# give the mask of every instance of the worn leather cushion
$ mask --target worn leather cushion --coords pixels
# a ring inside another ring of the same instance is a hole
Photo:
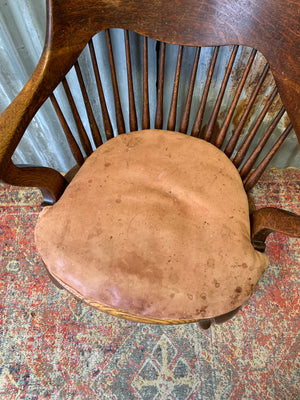
[[[50,273],[63,285],[79,297],[94,305],[107,310],[113,309],[146,318],[181,320],[203,319],[223,314],[235,309],[248,299],[267,264],[267,257],[253,249],[250,240],[248,201],[238,172],[229,159],[219,150],[207,142],[178,133],[156,130],[146,130],[118,136],[104,144],[89,157],[57,203],[44,209],[40,215],[36,229],[36,245]]]

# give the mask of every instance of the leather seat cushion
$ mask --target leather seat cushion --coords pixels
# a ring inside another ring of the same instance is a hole
[[[229,159],[218,149],[205,141],[179,133],[156,130],[147,130],[121,135],[105,143],[89,157],[57,203],[44,209],[39,216],[35,234],[37,247],[51,275],[70,291],[87,302],[105,311],[126,313],[128,317],[179,322],[209,318],[226,313],[240,306],[250,297],[257,282],[269,262],[266,256],[254,250],[250,240],[250,231],[248,201],[238,172]]]

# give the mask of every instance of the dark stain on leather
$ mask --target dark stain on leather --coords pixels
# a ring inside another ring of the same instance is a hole
[[[143,257],[139,255],[134,252],[127,252],[122,259],[115,259],[111,261],[110,265],[110,269],[115,276],[116,276],[118,280],[126,276],[136,276],[141,282],[141,284],[144,280],[151,281],[157,281],[161,282],[163,279],[163,272],[156,264],[151,262]]]

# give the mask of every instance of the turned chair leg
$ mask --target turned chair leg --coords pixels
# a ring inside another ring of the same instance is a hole
[[[237,314],[241,307],[239,307],[225,314],[218,316],[214,318],[211,318],[198,321],[200,328],[205,330],[210,328],[210,327],[213,323],[220,324],[230,319],[235,315]]]
[[[204,319],[206,320],[201,320],[198,322],[201,329],[205,330],[209,329],[213,321],[213,319]]]
[[[47,274],[52,282],[57,288],[61,290],[64,289],[65,289],[54,277],[50,274],[47,268],[43,262],[43,264],[44,268],[47,273]]]

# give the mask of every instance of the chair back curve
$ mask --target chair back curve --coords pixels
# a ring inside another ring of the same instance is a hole
[[[198,113],[193,125],[191,134],[210,141],[232,158],[237,168],[241,167],[240,172],[248,191],[255,184],[271,158],[293,127],[300,143],[300,30],[299,5],[296,0],[254,0],[250,2],[245,0],[177,0],[173,1],[151,0],[47,0],[47,29],[44,50],[35,71],[25,87],[0,118],[0,178],[9,183],[42,186],[52,199],[57,200],[67,184],[56,171],[46,168],[33,169],[29,167],[20,171],[11,161],[11,157],[31,120],[46,99],[50,99],[60,121],[77,164],[81,165],[85,157],[105,140],[115,136],[106,103],[92,37],[100,31],[105,31],[106,40],[110,63],[118,133],[125,133],[125,128],[120,101],[110,36],[110,28],[124,29],[128,86],[130,132],[138,129],[132,77],[129,30],[143,36],[143,87],[142,128],[150,127],[148,88],[148,38],[156,40],[159,48],[158,57],[157,103],[154,127],[161,128],[163,124],[163,85],[166,44],[179,45],[172,97],[167,126],[168,130],[176,130],[178,87],[184,46],[195,46],[195,59],[185,106],[178,129],[187,134],[193,92],[201,47],[214,46]],[[98,90],[106,137],[100,134],[77,59],[87,44],[91,58]],[[247,46],[252,48],[227,114],[223,120],[222,126],[215,130],[216,121],[239,46]],[[240,122],[231,136],[226,139],[228,128],[255,57],[258,50],[267,61],[258,78],[248,104],[244,109]],[[230,55],[220,90],[205,130],[201,125],[211,79],[220,46],[231,46]],[[252,129],[236,153],[235,148],[256,97],[269,71],[273,74],[277,86],[266,100],[265,105]],[[93,139],[91,144],[80,119],[66,76],[71,67],[75,69],[87,112]],[[245,157],[262,120],[272,105],[279,91],[284,106],[274,117],[261,142],[246,161]],[[286,110],[292,124],[288,125],[254,176],[252,170],[265,143],[269,138]],[[61,82],[68,98],[80,137],[80,145],[76,142],[53,92]]]

